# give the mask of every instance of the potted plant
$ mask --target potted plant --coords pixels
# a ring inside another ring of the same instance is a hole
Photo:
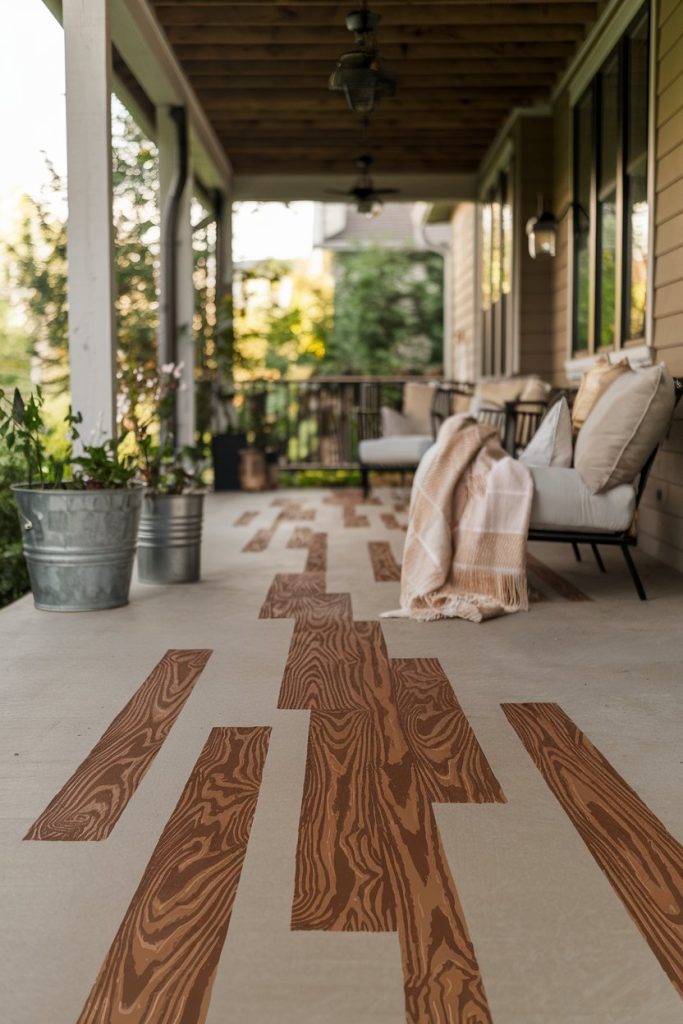
[[[40,388],[25,401],[16,389],[12,401],[0,390],[0,440],[8,450],[18,452],[25,461],[28,480],[11,486],[18,509],[25,557],[36,607],[47,611],[86,611],[116,607],[127,604],[137,537],[143,485],[135,481],[136,461],[122,452],[125,436],[109,439],[100,444],[86,444],[79,436],[80,415],[67,413],[68,439],[66,451],[58,456],[47,452],[47,432],[43,416],[44,397]]]
[[[137,441],[138,477],[145,484],[138,538],[138,579],[144,583],[162,584],[195,582],[200,579],[201,540],[203,517],[204,493],[201,484],[203,453],[200,449],[185,447],[179,450],[175,447],[171,425],[176,393],[181,387],[182,365],[165,364],[159,372],[143,377],[143,371],[136,371],[135,384],[143,387],[127,386],[123,380],[121,403],[125,423]]]

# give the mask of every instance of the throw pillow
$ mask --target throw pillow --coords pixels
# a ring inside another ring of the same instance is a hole
[[[383,405],[380,410],[381,424],[381,432],[383,437],[407,436],[416,434],[415,425],[411,419],[394,409]]]
[[[615,364],[611,364],[607,357],[600,357],[588,371],[583,375],[572,409],[572,423],[575,434],[580,430],[594,406],[602,395],[618,377],[631,371],[627,358]]]
[[[532,439],[519,457],[519,461],[529,466],[556,466],[566,468],[571,467],[573,451],[573,437],[570,413],[566,398],[564,396],[551,406]]]
[[[506,402],[518,400],[527,382],[527,378],[507,378],[496,380],[481,381],[476,384],[472,401],[470,407],[470,412],[475,416],[482,407],[504,409]]]
[[[551,386],[536,376],[532,376],[527,378],[519,397],[519,401],[536,402],[547,401],[551,390]]]
[[[675,401],[673,381],[664,363],[657,366],[624,374],[614,381],[597,402],[577,437],[575,451],[575,466],[592,493],[608,490],[621,483],[632,483],[637,477],[651,453],[664,437],[673,412]]]
[[[408,382],[404,385],[403,398],[403,415],[412,420],[413,428],[412,433],[419,434],[431,435],[432,431],[431,420],[431,411],[434,394],[434,385],[416,382]]]

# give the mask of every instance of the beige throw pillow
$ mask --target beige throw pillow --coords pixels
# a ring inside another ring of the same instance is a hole
[[[474,414],[483,407],[504,409],[506,402],[518,400],[527,381],[527,378],[508,378],[497,380],[480,381],[476,384],[473,399],[471,405],[471,410]]]
[[[638,476],[651,452],[664,437],[674,409],[674,383],[664,363],[658,366],[622,374],[614,380],[595,405],[578,434],[575,447],[575,467],[592,493],[608,490],[622,483],[632,483]]]
[[[415,382],[408,382],[404,385],[403,398],[403,415],[407,417],[412,421],[414,434],[432,434],[431,421],[431,411],[434,394],[434,385]]]
[[[619,376],[631,371],[627,358],[615,364],[611,364],[607,357],[600,357],[590,369],[584,374],[579,386],[572,408],[572,422],[574,433],[578,432],[600,397]]]
[[[551,386],[536,376],[532,376],[527,378],[519,397],[519,401],[534,402],[546,401],[551,391]]]
[[[530,442],[519,457],[519,461],[529,466],[557,466],[565,468],[571,467],[573,452],[573,437],[570,413],[566,398],[564,396],[552,405]]]
[[[381,423],[381,433],[383,437],[409,436],[418,433],[413,420],[394,409],[383,405],[380,409]]]

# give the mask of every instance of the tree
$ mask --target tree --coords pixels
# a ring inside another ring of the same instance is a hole
[[[336,254],[336,278],[333,330],[323,365],[324,371],[338,373],[379,374],[402,372],[418,372],[441,366],[443,337],[443,262],[439,255],[429,252],[414,252],[369,248],[357,252]]]

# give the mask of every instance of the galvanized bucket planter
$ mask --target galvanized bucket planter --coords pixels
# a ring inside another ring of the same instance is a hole
[[[36,607],[41,610],[62,611],[90,611],[117,607],[127,604],[136,547],[143,486],[136,483],[120,489],[84,490],[36,488],[25,484],[12,485],[22,527],[24,550]]]
[[[144,498],[139,530],[138,547],[138,579],[144,583],[162,584],[195,582],[200,579],[200,564],[204,493],[188,493],[177,495],[164,495],[146,494]]]

